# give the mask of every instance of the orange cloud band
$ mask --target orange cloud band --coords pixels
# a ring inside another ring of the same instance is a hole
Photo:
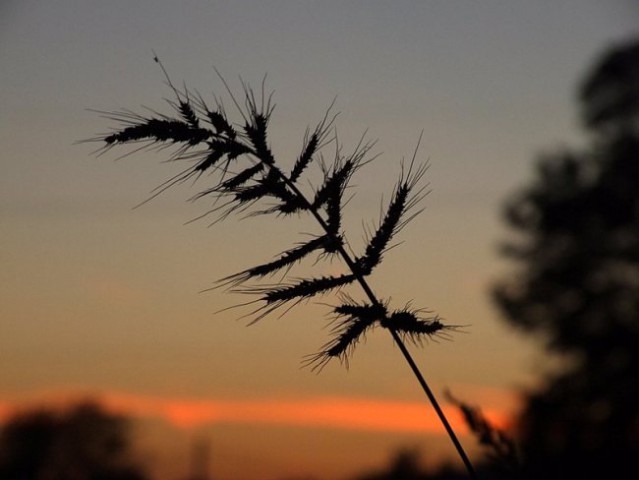
[[[113,392],[106,392],[97,396],[101,404],[112,411],[140,418],[159,418],[179,428],[186,428],[223,423],[228,424],[264,424],[284,426],[332,428],[338,429],[414,433],[443,433],[443,427],[429,404],[357,398],[335,397],[301,398],[282,398],[247,400],[198,400],[180,399]],[[467,432],[467,427],[456,407],[444,407],[445,412],[454,429],[462,434]],[[497,427],[504,428],[509,424],[507,415],[502,411],[491,409],[483,412]],[[58,394],[44,399],[49,403],[68,404],[83,397],[76,394]],[[0,417],[7,417],[13,408],[6,402],[0,402]]]

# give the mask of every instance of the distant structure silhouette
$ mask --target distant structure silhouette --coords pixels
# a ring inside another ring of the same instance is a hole
[[[187,480],[212,480],[210,473],[210,441],[207,437],[201,436],[195,436],[191,445],[189,473]]]

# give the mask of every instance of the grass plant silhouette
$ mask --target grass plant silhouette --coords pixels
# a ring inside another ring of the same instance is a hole
[[[372,159],[370,154],[373,144],[362,139],[351,154],[345,155],[336,137],[331,135],[336,117],[331,106],[315,129],[305,135],[302,150],[289,173],[281,168],[269,146],[267,133],[273,109],[272,94],[267,95],[263,80],[259,94],[242,81],[243,104],[236,98],[225,79],[216,71],[241,119],[239,124],[230,120],[221,101],[217,98],[213,109],[199,95],[187,89],[177,90],[157,56],[153,59],[159,64],[175,97],[170,103],[175,111],[173,117],[153,112],[148,116],[125,110],[114,112],[98,112],[119,125],[115,131],[90,139],[104,143],[100,152],[119,145],[142,144],[136,151],[151,147],[176,147],[170,160],[187,160],[194,164],[157,188],[151,198],[178,184],[199,178],[205,173],[217,173],[216,184],[197,194],[195,198],[213,198],[213,208],[201,217],[214,213],[217,222],[233,214],[285,217],[304,214],[312,216],[321,232],[284,252],[275,260],[245,270],[220,280],[216,286],[235,292],[254,295],[257,299],[244,305],[257,305],[250,315],[252,324],[277,311],[285,312],[299,303],[320,295],[334,292],[340,303],[331,307],[333,318],[332,339],[316,353],[306,358],[305,364],[318,371],[334,358],[347,365],[357,343],[372,329],[379,326],[389,332],[434,408],[472,479],[476,478],[474,468],[429,386],[406,347],[407,343],[420,345],[425,338],[444,335],[455,328],[443,324],[437,316],[409,304],[393,310],[388,301],[376,296],[367,280],[392,245],[393,238],[420,212],[417,208],[426,193],[423,178],[428,165],[416,162],[419,140],[410,162],[404,163],[390,201],[376,226],[366,233],[366,246],[362,254],[352,252],[342,226],[346,192],[354,175]],[[291,277],[290,272],[300,261],[315,256],[318,261],[340,257],[349,273],[302,278]],[[304,175],[311,165],[319,166],[323,178],[319,185],[303,186]],[[330,165],[319,152],[331,142],[335,144],[335,155]],[[345,288],[358,284],[364,297],[357,301]],[[264,282],[276,274],[282,275],[282,281],[270,284]]]
[[[519,478],[522,466],[518,446],[510,435],[503,430],[496,427],[488,420],[480,408],[469,404],[455,397],[450,391],[445,391],[445,397],[458,408],[470,430],[487,454],[483,467],[491,472],[490,478],[505,478],[512,480]]]

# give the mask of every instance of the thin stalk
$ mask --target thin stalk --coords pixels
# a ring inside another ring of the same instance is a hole
[[[472,480],[478,480],[476,472],[471,462],[439,403],[407,348],[404,342],[395,329],[391,327],[389,330],[393,339],[397,345],[438,416]],[[381,303],[374,293],[366,280],[359,272],[354,261],[344,247],[340,242],[336,242],[338,246],[337,250],[339,254],[355,276],[366,295],[374,305],[381,305]],[[294,183],[290,181],[287,177],[277,170],[275,170],[280,178],[291,190],[298,197],[304,202],[313,216],[323,229],[329,236],[333,236],[325,221]]]
[[[446,417],[436,398],[409,352],[401,338],[394,329],[390,328],[390,332],[392,336],[428,398],[436,412],[439,418],[456,449],[466,468],[471,479],[476,480],[478,479],[476,472],[472,464],[463,447],[459,441],[452,427]]]

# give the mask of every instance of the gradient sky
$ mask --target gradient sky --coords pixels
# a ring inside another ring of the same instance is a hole
[[[181,166],[159,163],[167,157],[149,152],[115,161],[118,151],[96,158],[93,144],[74,144],[113,126],[88,109],[153,108],[166,111],[162,99],[172,96],[151,53],[155,50],[177,84],[184,82],[207,98],[223,92],[214,67],[239,89],[238,75],[257,86],[265,74],[277,104],[270,136],[274,151],[284,160],[296,157],[306,126],[316,124],[337,95],[338,133],[347,150],[367,130],[382,155],[356,178],[357,194],[350,205],[348,229],[355,244],[362,239],[361,222],[376,221],[381,197],[388,198],[403,158],[410,156],[423,129],[420,158],[431,161],[427,176],[432,188],[424,213],[401,233],[402,246],[390,252],[370,282],[381,296],[432,308],[451,324],[468,326],[451,341],[432,342],[413,352],[436,393],[449,386],[457,396],[482,405],[496,420],[505,422],[516,407],[517,390],[534,383],[543,360],[534,342],[509,329],[490,301],[489,285],[510,267],[498,258],[497,245],[508,236],[498,212],[506,197],[529,179],[534,156],[557,147],[583,143],[575,100],[575,87],[599,52],[638,31],[637,3],[630,0],[392,2],[93,0],[3,0],[0,4],[0,196],[0,420],[18,406],[96,394],[113,408],[141,418],[139,433],[147,462],[162,466],[167,479],[186,472],[188,443],[196,432],[210,438],[213,473],[222,480],[277,478],[309,472],[321,478],[338,478],[383,464],[389,450],[406,444],[423,448],[426,462],[453,455],[416,384],[388,335],[378,330],[357,348],[348,371],[336,362],[317,375],[299,367],[302,356],[315,352],[327,339],[325,308],[309,305],[248,328],[232,313],[213,313],[242,300],[219,291],[198,294],[219,278],[271,258],[298,240],[309,224],[233,219],[209,229],[206,220],[184,225],[208,206],[185,201],[198,190],[180,186],[136,210],[131,209]],[[421,403],[424,417],[409,421]]]

